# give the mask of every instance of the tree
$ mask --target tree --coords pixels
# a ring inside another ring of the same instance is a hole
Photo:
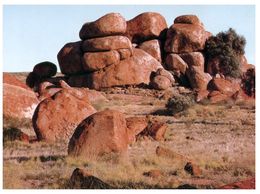
[[[230,28],[228,31],[219,33],[215,36],[210,37],[206,42],[205,49],[206,57],[206,61],[207,65],[210,65],[210,61],[217,58],[219,62],[219,71],[221,72],[216,72],[228,76],[234,77],[236,78],[241,76],[240,67],[241,66],[240,57],[245,53],[244,50],[246,42],[246,40],[244,37],[237,34],[234,29]]]

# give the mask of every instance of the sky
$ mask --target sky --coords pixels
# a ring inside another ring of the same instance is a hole
[[[228,30],[231,26],[239,34],[244,36],[247,41],[245,53],[248,63],[255,64],[255,5],[3,5],[3,72],[21,72],[32,71],[35,64],[45,61],[50,61],[55,63],[58,67],[57,54],[64,45],[69,42],[74,42],[79,40],[79,31],[83,23],[93,21],[106,14],[112,12],[116,12],[121,14],[128,20],[133,18],[141,13],[150,11],[159,13],[164,16],[167,22],[168,26],[172,25],[175,18],[180,15],[189,14],[196,14],[204,24],[206,30],[216,35],[218,32]]]

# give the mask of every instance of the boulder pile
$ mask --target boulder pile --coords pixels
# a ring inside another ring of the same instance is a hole
[[[166,58],[165,65],[168,70],[173,71],[176,77],[180,80],[185,77],[189,80],[190,86],[194,89],[202,90],[206,90],[208,82],[211,80],[211,76],[204,72],[205,59],[202,52],[204,48],[206,40],[211,34],[205,30],[203,25],[197,16],[193,15],[184,15],[178,17],[174,20],[174,24],[171,26],[167,32],[167,38],[165,44],[164,49],[167,54]]]
[[[159,69],[163,69],[161,55],[161,45],[160,41],[165,33],[167,26],[165,19],[158,13],[147,12],[140,15],[127,22],[119,13],[111,13],[104,16],[93,22],[88,22],[83,25],[79,33],[81,41],[66,44],[59,52],[57,57],[60,65],[61,72],[69,77],[68,80],[69,85],[76,87],[87,87],[98,90],[115,86],[123,86],[144,84],[149,85],[151,80],[150,78],[151,74]],[[168,88],[174,81],[172,77],[171,80],[164,81],[166,85],[162,89]]]

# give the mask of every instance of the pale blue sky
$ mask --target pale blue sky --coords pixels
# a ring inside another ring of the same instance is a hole
[[[43,61],[50,61],[58,65],[57,59],[56,55],[66,42],[79,41],[79,31],[83,23],[95,20],[107,13],[112,12],[116,12],[120,13],[128,20],[143,12],[151,11],[158,12],[164,16],[169,26],[173,23],[174,18],[180,15],[187,14],[194,14],[198,15],[207,30],[215,34],[221,31],[225,31],[231,27],[235,29],[237,33],[243,35],[247,39],[246,52],[246,56],[249,63],[255,64],[255,6],[251,5],[193,5],[195,6],[187,5],[120,5],[116,6],[112,5],[57,5],[38,5],[34,6],[24,5],[5,5],[3,8],[3,18],[4,22],[3,35],[3,52],[4,62],[3,71],[10,72],[31,71],[34,65]]]

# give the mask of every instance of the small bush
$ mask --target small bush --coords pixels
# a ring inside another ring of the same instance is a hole
[[[14,128],[3,128],[3,142],[4,144],[9,141],[22,140],[22,138],[23,134],[20,129]]]
[[[217,72],[226,76],[230,76],[236,78],[241,76],[240,67],[240,56],[244,54],[246,52],[244,52],[246,41],[244,37],[237,34],[234,29],[230,28],[228,31],[219,33],[215,36],[210,37],[206,42],[205,49],[206,57],[206,61],[207,63],[212,60],[217,58],[219,61],[220,67],[220,72]]]
[[[173,114],[173,115],[181,112],[186,110],[190,107],[195,104],[195,98],[193,94],[182,95],[178,94],[179,95],[176,95],[167,101],[166,107],[169,112],[169,113]]]

